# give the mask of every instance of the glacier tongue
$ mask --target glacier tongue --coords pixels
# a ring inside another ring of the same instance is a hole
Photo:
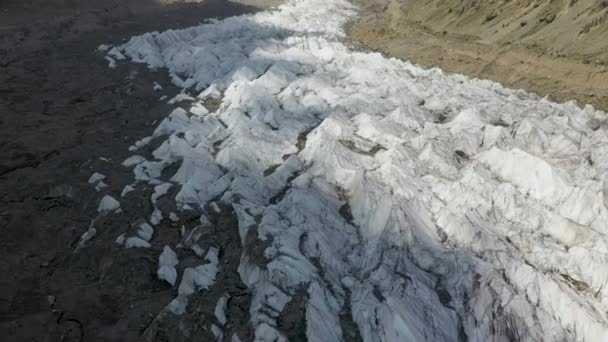
[[[608,240],[606,236],[608,224],[608,137],[605,113],[573,103],[557,104],[523,92],[505,89],[494,83],[426,69],[374,53],[358,52],[345,45],[343,25],[357,14],[354,7],[344,0],[292,0],[274,11],[224,19],[188,29],[143,34],[116,49],[128,59],[168,70],[175,84],[183,88],[184,98],[192,99],[192,115],[179,107],[159,125],[153,137],[144,138],[131,148],[135,151],[155,138],[165,139],[151,159],[134,162],[136,179],[156,184],[163,170],[179,161],[180,167],[170,180],[180,186],[175,201],[184,208],[207,208],[218,200],[234,207],[243,249],[238,271],[244,284],[253,290],[249,313],[257,341],[288,340],[279,323],[294,301],[304,301],[307,338],[311,341],[339,341],[360,338],[364,341],[549,340],[608,341]],[[204,101],[221,101],[216,109]]]

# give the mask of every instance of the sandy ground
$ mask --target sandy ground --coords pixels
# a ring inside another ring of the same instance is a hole
[[[119,165],[128,155],[128,146],[138,139],[151,133],[157,120],[163,118],[171,109],[152,88],[153,81],[158,81],[169,96],[176,92],[163,72],[154,73],[134,64],[120,65],[113,71],[97,48],[102,43],[117,44],[135,34],[156,30],[192,26],[207,18],[229,16],[258,10],[257,6],[276,4],[270,1],[250,1],[246,4],[215,0],[198,3],[161,3],[151,0],[78,1],[60,0],[0,0],[0,244],[0,335],[3,341],[134,341],[146,336],[148,340],[178,340],[170,328],[150,325],[155,316],[174,296],[171,286],[156,279],[158,250],[128,250],[113,247],[116,236],[148,209],[150,192],[134,192],[119,217],[101,219],[99,225],[104,227],[88,248],[73,254],[76,242],[96,215],[96,206],[100,196],[87,181],[94,171],[108,175],[108,188],[103,191],[118,193],[132,178],[130,171]],[[239,279],[230,278],[234,272],[217,282],[237,293],[242,290]],[[232,323],[246,333],[246,313],[233,313]],[[216,218],[218,230],[231,224],[231,214]],[[238,265],[239,248],[234,248],[234,258],[224,256],[227,261]],[[216,234],[208,239],[239,239],[229,234]],[[197,327],[190,328],[203,339],[211,332],[197,332]],[[195,309],[209,311],[208,303],[201,303]]]
[[[497,81],[508,87],[525,89],[559,101],[576,100],[581,104],[589,104],[608,111],[608,12],[608,2],[597,0],[568,1],[564,0],[512,1],[473,1],[451,0],[447,1],[389,0],[374,0],[370,2],[356,0],[362,9],[361,19],[353,25],[351,33],[355,40],[393,57],[403,58],[427,67],[439,67],[449,72],[462,73],[473,77]]]

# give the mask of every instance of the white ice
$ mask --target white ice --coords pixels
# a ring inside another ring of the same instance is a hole
[[[108,186],[105,182],[101,181],[99,181],[95,186],[95,190],[97,191],[101,191],[103,189],[108,187]]]
[[[106,176],[100,173],[96,172],[94,172],[90,177],[88,181],[89,184],[95,184],[99,182],[104,180],[106,177]]]
[[[168,282],[174,287],[177,277],[177,272],[175,266],[179,263],[177,255],[169,246],[165,246],[162,253],[159,257],[159,267],[157,273],[159,279],[164,280]]]
[[[306,334],[310,341],[339,341],[345,338],[339,319],[347,311],[364,341],[457,341],[459,337],[477,341],[518,339],[530,341],[563,340],[608,341],[608,127],[606,113],[571,103],[558,104],[520,91],[508,90],[495,83],[448,74],[372,53],[355,51],[344,43],[343,25],[356,15],[355,8],[345,0],[293,0],[273,11],[225,19],[192,28],[140,35],[116,49],[130,60],[167,70],[174,84],[184,89],[179,100],[198,101],[209,97],[222,98],[217,112],[194,115],[178,107],[159,125],[153,135],[135,143],[132,152],[161,136],[164,140],[149,159],[133,164],[136,180],[157,183],[162,171],[179,161],[181,167],[169,180],[179,186],[175,200],[180,207],[205,208],[215,200],[232,206],[238,218],[238,229],[243,243],[250,232],[267,244],[262,261],[244,250],[238,272],[252,292],[249,314],[258,341],[286,340],[276,323],[285,307],[301,289],[306,292]],[[218,268],[217,253],[213,261],[184,271],[177,298],[168,306],[175,313],[184,312],[188,295],[213,285]]]
[[[100,201],[97,211],[101,213],[118,210],[120,207],[120,203],[110,195],[105,195]]]
[[[184,101],[189,101],[194,100],[194,98],[186,94],[182,93],[179,94],[178,94],[168,101],[169,104],[173,104]]]
[[[145,222],[142,223],[138,225],[138,229],[136,233],[138,237],[144,240],[149,242],[151,240],[152,236],[154,233],[154,228],[149,224]]]
[[[89,185],[90,184],[96,185],[95,186],[96,191],[100,191],[108,186],[105,182],[102,181],[106,178],[106,176],[100,173],[96,172],[94,172],[91,176],[88,181]]]
[[[97,50],[100,52],[107,52],[111,47],[112,49],[112,46],[107,44],[102,44],[98,46]]]
[[[210,247],[205,257],[207,263],[194,267],[190,267],[186,268],[182,276],[181,281],[178,287],[178,296],[168,305],[167,309],[177,315],[183,314],[185,312],[188,302],[188,297],[196,292],[209,289],[215,282],[216,276],[219,270],[219,261],[218,256],[220,250],[214,247]]]
[[[116,61],[112,58],[108,56],[105,57],[105,58],[108,62],[108,67],[112,69],[116,68]]]
[[[137,236],[127,237],[124,243],[126,248],[148,248],[151,246],[149,242]]]
[[[218,322],[223,326],[225,325],[227,320],[226,316],[227,302],[230,297],[226,294],[219,299],[214,310],[214,314]]]
[[[131,185],[126,185],[121,192],[121,197],[124,197],[129,193],[135,190],[135,188]]]
[[[93,227],[91,227],[81,235],[80,239],[75,251],[76,251],[84,247],[87,242],[92,238],[94,237],[97,232],[97,230]]]
[[[196,103],[190,108],[189,112],[197,116],[202,117],[203,117],[209,113],[208,109],[202,104],[200,103]]]
[[[146,160],[143,156],[137,155],[133,155],[126,159],[122,164],[123,166],[130,167],[134,166]]]
[[[215,281],[215,277],[218,270],[218,248],[210,247],[205,258],[208,263],[192,268],[186,268],[183,275],[181,282],[178,289],[178,294],[187,296],[197,291],[208,289]]]

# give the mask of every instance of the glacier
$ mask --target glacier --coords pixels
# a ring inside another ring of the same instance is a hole
[[[191,231],[182,230],[183,240],[176,248],[190,248],[201,256],[201,266],[186,269],[181,278],[174,274],[177,257],[167,245],[159,261],[159,277],[174,285],[179,278],[179,295],[167,310],[176,316],[184,312],[185,296],[212,287],[217,273],[223,272],[221,246],[212,247],[206,254],[196,242],[211,223],[208,218],[228,205],[238,218],[238,234],[242,251],[237,274],[252,294],[248,315],[257,341],[285,341],[289,339],[277,325],[290,301],[299,296],[305,301],[305,337],[311,341],[344,341],[355,335],[363,341],[608,341],[608,134],[607,113],[571,102],[560,104],[520,90],[509,90],[493,82],[452,75],[358,49],[349,44],[343,27],[357,15],[357,9],[345,0],[292,0],[271,11],[212,21],[193,28],[143,34],[110,51],[125,58],[119,63],[146,63],[150,69],[165,70],[182,92],[171,100],[175,108],[149,137],[144,137],[130,148],[134,155],[123,164],[133,169],[136,182],[156,187],[153,203],[173,186],[178,188],[174,200],[179,208],[200,210],[200,225]],[[224,326],[227,297],[217,303],[216,316]],[[211,323],[214,335],[242,338]],[[162,141],[149,157],[138,151],[155,141]],[[154,224],[169,216],[155,205]],[[180,166],[168,180],[160,176],[176,163]]]

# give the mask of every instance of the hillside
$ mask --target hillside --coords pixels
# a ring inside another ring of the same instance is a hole
[[[371,2],[358,2],[363,9],[361,19],[353,26],[352,34],[355,39],[373,48],[378,49],[396,57],[405,58],[426,66],[438,66],[445,70],[498,81],[508,86],[522,88],[563,101],[575,99],[582,103],[589,103],[606,110],[608,104],[608,1],[598,0],[479,1],[475,0],[457,1],[378,0]]]

